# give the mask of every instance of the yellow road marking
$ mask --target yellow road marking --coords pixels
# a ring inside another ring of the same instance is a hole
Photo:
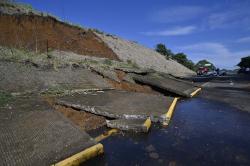
[[[99,136],[98,135],[95,139],[96,142],[99,142],[112,135],[113,134],[118,132],[118,129],[112,129],[104,133]]]
[[[104,153],[103,146],[103,145],[99,143],[89,148],[85,149],[85,150],[74,155],[68,158],[53,165],[51,166],[74,166],[79,165],[85,161],[91,158],[96,157],[96,156],[101,154]]]
[[[198,93],[200,90],[201,92],[201,88],[198,88],[198,89],[191,93],[190,96],[192,97]]]
[[[148,119],[144,122],[143,126],[145,126],[147,130],[148,131],[151,126],[151,122],[150,118],[146,118]]]
[[[163,125],[166,126],[169,124],[169,120],[170,121],[175,107],[178,99],[180,98],[176,97],[175,97],[170,107],[169,108],[168,112],[164,115],[166,116],[166,121],[163,122]]]

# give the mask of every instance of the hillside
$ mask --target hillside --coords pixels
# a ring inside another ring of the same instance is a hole
[[[0,36],[0,45],[4,46],[24,49],[33,51],[48,52],[55,50],[73,52],[82,55],[93,56],[103,58],[108,58],[114,60],[120,60],[126,62],[131,62],[137,65],[141,68],[150,69],[180,77],[187,77],[195,74],[194,72],[173,60],[168,60],[157,52],[133,42],[128,41],[115,36],[98,33],[91,29],[85,29],[62,21],[52,16],[38,12],[33,9],[18,5],[0,5],[0,31],[2,32]]]
[[[125,40],[121,38],[115,36],[107,35],[99,33],[96,33],[116,54],[121,61],[131,61],[137,64],[139,67],[144,68],[148,68],[153,69],[157,71],[166,73],[174,75],[180,77],[194,75],[195,73],[189,69],[184,66],[173,60],[168,60],[163,56],[157,52],[131,41]]]
[[[87,55],[99,57],[103,57],[113,59],[117,59],[117,57],[109,47],[95,35],[92,31],[63,22],[49,15],[45,15],[41,13],[34,11],[30,9],[27,9],[22,6],[12,5],[4,5],[0,3],[0,45],[5,46],[25,49],[33,51],[40,51],[44,52],[56,49],[56,50],[69,51],[84,55]]]

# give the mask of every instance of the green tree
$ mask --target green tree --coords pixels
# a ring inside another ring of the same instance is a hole
[[[245,57],[241,58],[241,60],[239,64],[236,66],[239,66],[241,68],[250,68],[250,56]]]
[[[167,60],[170,56],[171,57],[174,55],[171,50],[166,47],[165,44],[159,43],[158,45],[157,43],[155,50],[159,53],[165,56],[166,56]]]
[[[192,70],[195,70],[195,66],[193,62],[186,57],[188,56],[183,53],[178,53],[174,55],[173,54],[173,59],[177,61],[179,63],[183,65]]]
[[[207,66],[209,70],[213,70],[216,69],[215,65],[207,60],[203,59],[205,60],[199,60],[201,61],[197,62],[195,66],[197,70],[199,67],[203,67],[207,64],[212,64],[209,66]]]

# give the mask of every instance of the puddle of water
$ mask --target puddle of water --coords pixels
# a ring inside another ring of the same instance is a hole
[[[174,116],[170,124],[167,128],[163,128],[159,125],[154,125],[148,134],[137,134],[127,133],[114,136],[107,139],[102,142],[104,144],[105,154],[86,162],[84,165],[140,165],[168,165],[172,166],[187,165],[202,165],[206,166],[215,165],[250,165],[250,114],[246,112],[242,112],[223,104],[199,98],[193,98],[195,99],[178,102]]]

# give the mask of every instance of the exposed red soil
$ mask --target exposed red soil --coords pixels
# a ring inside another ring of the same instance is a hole
[[[70,120],[81,129],[85,131],[96,129],[105,125],[106,125],[106,122],[104,117],[96,115],[82,111],[79,111],[69,107],[66,107],[58,105],[55,104],[55,98],[49,97],[44,97],[44,100],[48,102],[55,110],[60,112],[61,113]]]
[[[117,72],[116,70],[117,76],[121,81],[119,82],[108,79],[107,80],[112,86],[114,88],[119,90],[123,90],[135,92],[150,93],[156,94],[158,92],[153,91],[150,86],[144,85],[135,84],[124,81],[123,80],[123,79],[126,74],[125,72],[117,70]]]
[[[122,71],[118,70],[116,70],[116,74],[119,79],[119,80],[123,80],[123,79],[126,75],[126,73]]]
[[[118,82],[111,80],[107,80],[112,86],[114,88],[119,90],[123,90],[135,92],[150,93],[155,93],[150,87],[145,85],[146,86],[142,85],[135,84],[129,83],[124,81]]]
[[[79,54],[100,57],[108,58],[117,60],[118,59],[115,53],[98,37],[91,31],[71,26],[65,23],[59,21],[54,18],[49,16],[45,17],[36,15],[0,15],[0,45],[14,47],[19,48],[23,48],[35,51],[47,52],[47,47],[48,45],[48,50],[55,49],[74,52]]]
[[[81,129],[86,131],[96,129],[105,125],[106,123],[105,118],[101,116],[99,116],[89,113],[82,111],[78,111],[71,108],[57,105],[53,108],[61,113],[66,117],[72,121],[75,124],[81,128]]]

